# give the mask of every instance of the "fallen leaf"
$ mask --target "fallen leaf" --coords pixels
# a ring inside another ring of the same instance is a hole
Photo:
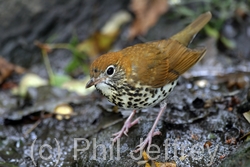
[[[112,43],[114,39],[113,37],[110,37],[104,34],[101,34],[100,32],[96,32],[93,34],[87,39],[78,44],[76,48],[81,52],[82,52],[88,55],[91,59],[95,59],[97,55],[107,50],[109,50]]]
[[[82,80],[75,80],[73,79],[63,83],[62,85],[62,89],[63,88],[71,92],[75,92],[79,95],[87,95],[94,91],[95,89],[95,87],[91,87],[90,89],[86,89],[83,85],[86,85],[89,80],[90,80],[89,76],[87,77],[86,77]]]
[[[244,74],[240,73],[232,73],[224,76],[227,83],[228,90],[229,89],[233,89],[235,87],[239,89],[244,89],[242,88],[248,87],[249,83],[249,81],[248,76],[247,78]]]
[[[250,141],[250,135],[248,135],[245,141],[247,142]]]
[[[236,138],[232,137],[232,138],[226,140],[225,142],[226,144],[235,145],[237,144],[237,142]]]
[[[183,161],[187,158],[187,155],[184,155],[179,158],[182,162]]]
[[[204,108],[210,108],[213,104],[214,103],[213,99],[209,99],[205,101]]]
[[[233,107],[228,107],[228,111],[232,112],[233,111]]]
[[[199,136],[195,134],[192,133],[191,136],[191,138],[195,140],[199,140]]]
[[[0,84],[7,78],[10,76],[14,69],[14,65],[8,62],[3,58],[0,57]]]
[[[131,15],[126,11],[122,10],[120,11],[119,11],[112,16],[106,24],[102,27],[101,32],[101,33],[106,35],[113,36],[115,35],[115,37],[118,31],[119,33],[120,27],[120,26],[130,21],[131,19]]]
[[[19,74],[23,73],[25,70],[21,67],[14,65],[5,60],[4,58],[0,57],[0,84],[1,84],[14,72],[18,73]]]
[[[56,119],[60,120],[65,119],[69,119],[70,117],[71,115],[72,117],[74,110],[73,112],[73,108],[69,105],[67,104],[61,104],[57,106],[56,107],[54,110],[54,114],[56,114]]]
[[[48,82],[44,79],[35,74],[31,73],[28,73],[24,75],[21,80],[18,87],[16,87],[12,89],[12,93],[15,95],[23,96],[23,98],[26,94],[29,87],[38,87],[43,86],[48,84]]]
[[[149,157],[145,151],[143,151],[142,155],[144,160],[148,161],[149,159]]]
[[[135,19],[131,27],[130,28],[129,35],[129,39],[133,39],[134,37],[138,35],[142,35],[146,33],[157,21],[161,15],[165,13],[168,9],[168,5],[167,0],[131,0],[130,9],[134,12],[135,16]]]
[[[204,148],[208,148],[212,146],[212,142],[210,141],[206,141],[204,145]]]
[[[250,123],[250,111],[243,113],[243,115],[248,122]]]
[[[124,11],[119,11],[113,15],[101,29],[100,32],[96,32],[93,34],[87,39],[79,44],[78,43],[77,49],[82,52],[86,53],[91,59],[95,59],[98,54],[109,51],[113,42],[114,42],[119,34],[120,28],[122,25],[130,21],[131,20],[131,16],[128,12]]]
[[[222,155],[218,158],[223,159],[227,156],[226,155]]]
[[[142,161],[137,162],[138,165],[144,165],[145,163],[145,167],[176,167],[176,163],[174,162],[164,162],[164,163],[151,160],[150,159],[150,158],[146,152],[144,151],[143,150],[142,156],[144,160]]]
[[[6,90],[13,89],[11,88],[17,87],[17,84],[15,82],[11,81],[6,81],[1,85],[1,89]]]

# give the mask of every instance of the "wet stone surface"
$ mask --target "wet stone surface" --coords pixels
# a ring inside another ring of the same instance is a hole
[[[101,109],[100,105],[107,106],[106,99],[101,100],[102,96],[95,92],[87,97],[82,98],[82,102],[73,106],[77,115],[73,116],[68,120],[63,120],[59,121],[52,117],[42,119],[40,123],[35,129],[25,136],[26,132],[35,124],[29,124],[19,123],[6,126],[2,123],[0,127],[1,145],[1,151],[0,155],[4,163],[8,164],[10,163],[18,165],[31,166],[33,165],[31,154],[34,159],[34,162],[40,166],[54,166],[57,162],[57,166],[137,166],[137,162],[144,160],[140,154],[130,154],[140,142],[140,138],[145,138],[151,127],[160,107],[156,107],[139,112],[136,116],[141,118],[139,124],[131,128],[128,134],[128,137],[124,136],[116,143],[112,147],[111,135],[119,130],[122,126],[124,121],[119,113],[108,112]],[[156,161],[163,162],[168,162],[175,161],[180,166],[220,166],[232,154],[242,146],[249,148],[247,142],[237,141],[243,132],[250,132],[249,124],[236,109],[228,112],[227,105],[230,100],[218,95],[218,91],[212,91],[207,92],[206,88],[193,91],[192,89],[186,89],[186,84],[178,85],[167,100],[168,104],[167,109],[157,127],[161,131],[162,135],[154,137],[152,144],[157,144],[161,150],[151,149],[157,152],[149,154],[152,158],[158,157]],[[192,104],[197,97],[205,101],[214,97],[221,98],[221,102],[210,107],[197,109]],[[42,156],[47,157],[52,156],[50,160],[45,160],[40,157],[39,150],[45,144],[51,145],[51,149],[42,148]],[[203,146],[208,142],[212,144],[208,148]],[[60,147],[60,158],[58,162],[58,149]],[[205,93],[206,97],[200,96]],[[228,139],[232,139],[231,143]],[[233,139],[237,140],[234,143]]]

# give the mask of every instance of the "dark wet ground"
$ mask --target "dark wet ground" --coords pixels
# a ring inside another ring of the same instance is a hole
[[[77,115],[72,117],[68,120],[63,120],[59,121],[52,117],[44,118],[34,130],[25,136],[27,132],[34,124],[15,123],[10,125],[1,125],[1,159],[8,164],[15,164],[18,166],[32,166],[31,153],[33,156],[36,164],[40,166],[53,166],[57,161],[58,152],[57,148],[60,147],[60,159],[57,166],[83,166],[105,166],[136,166],[137,162],[142,160],[139,154],[133,154],[134,158],[130,155],[130,151],[134,150],[135,146],[139,144],[141,138],[146,136],[151,127],[159,109],[158,107],[143,111],[137,115],[141,118],[140,124],[131,129],[129,133],[129,137],[123,136],[119,143],[119,150],[116,143],[113,147],[113,155],[110,151],[111,143],[111,135],[120,129],[123,123],[122,116],[118,113],[105,112],[100,105],[108,104],[104,107],[111,110],[111,106],[104,101],[96,92],[88,97],[81,98],[80,103],[72,104]],[[154,138],[152,143],[160,146],[160,152],[155,154],[151,154],[151,157],[159,156],[158,161],[163,162],[175,161],[180,166],[205,166],[209,164],[213,166],[219,166],[222,162],[226,162],[232,153],[248,143],[238,140],[245,133],[250,131],[249,124],[237,110],[235,105],[232,111],[227,107],[232,103],[233,96],[220,96],[217,90],[213,91],[207,88],[195,90],[195,86],[187,89],[187,85],[191,86],[189,82],[184,85],[179,85],[172,94],[168,98],[168,107],[160,122],[157,127],[163,134]],[[52,156],[51,160],[44,160],[39,157],[39,149],[45,144],[50,144],[52,148],[42,153],[44,157]],[[216,96],[216,100],[207,109],[203,107],[205,101],[214,99]],[[106,157],[101,153],[101,148],[100,144],[105,147]],[[239,92],[236,96],[241,102],[241,95],[246,93]],[[242,161],[246,163],[248,154],[243,156]],[[206,143],[211,143],[209,149],[203,146]],[[77,160],[74,160],[74,150],[76,151]],[[187,157],[182,160],[182,151]],[[75,150],[80,149],[87,148],[89,144],[88,150]],[[169,146],[162,146],[166,141]],[[228,143],[229,139],[236,140]],[[59,146],[56,145],[55,138],[58,142]],[[31,146],[35,139],[34,147]]]
[[[12,95],[8,90],[1,90],[0,99],[0,159],[0,166],[56,166],[114,166],[126,167],[136,166],[144,160],[139,154],[130,154],[140,142],[140,138],[145,138],[150,129],[159,110],[159,105],[137,113],[136,117],[140,117],[140,123],[129,130],[129,137],[123,136],[120,141],[112,146],[111,136],[122,127],[124,120],[129,111],[116,112],[117,108],[108,103],[106,99],[96,92],[86,96],[77,96],[59,88],[45,86],[36,90],[30,90],[30,98],[25,100]],[[156,162],[176,162],[178,166],[189,166],[193,167],[208,166],[249,166],[250,147],[244,135],[250,132],[250,125],[244,117],[242,113],[250,110],[250,106],[247,98],[250,75],[250,66],[248,49],[243,50],[241,45],[230,54],[218,51],[218,41],[210,38],[202,41],[202,45],[208,46],[208,52],[203,61],[188,72],[179,81],[177,86],[167,99],[167,109],[157,127],[163,135],[154,137],[152,143],[160,146],[160,151],[149,155],[153,158],[157,157]],[[32,61],[39,62],[40,51],[33,44],[34,39],[44,41],[56,31],[60,37],[57,42],[67,42],[72,34],[72,26],[77,27],[76,31],[79,38],[83,39],[100,27],[114,12],[121,8],[126,8],[128,2],[115,3],[108,0],[102,3],[78,1],[60,3],[55,0],[43,5],[41,13],[35,10],[24,10],[25,14],[21,15],[26,24],[14,34],[7,31],[0,41],[5,44],[1,46],[1,54],[12,62],[27,67],[31,66],[31,71],[46,77],[45,70],[42,63],[32,64],[29,60],[37,55]],[[171,35],[176,29],[176,24],[169,25],[163,24],[167,21],[163,17],[156,26],[150,30],[149,34],[144,37],[148,40],[160,39]],[[57,120],[51,112],[54,107],[60,103],[68,104],[74,109],[74,113],[69,119]],[[60,71],[69,58],[69,53],[58,49],[51,58],[52,67],[56,71]],[[47,17],[52,18],[44,23],[35,22],[38,28],[33,31],[29,25],[29,15],[31,19]],[[239,34],[234,38],[236,42],[243,41],[244,45],[248,45],[249,34],[244,31],[237,31]],[[121,48],[141,40],[137,39],[133,42],[125,42],[122,33],[114,48]],[[45,5],[50,6],[55,5],[57,10],[47,10]],[[248,24],[240,24],[242,29],[249,29],[249,21]],[[245,58],[234,56],[241,50]],[[158,32],[162,32],[169,27],[169,32],[163,35]],[[11,27],[11,23],[6,24],[2,31]],[[34,17],[30,16],[29,12],[39,13]],[[25,2],[20,8],[27,9]],[[90,15],[92,19],[87,19],[86,13]],[[107,7],[113,4],[112,10]],[[87,24],[81,24],[84,19]],[[66,14],[61,15],[65,9]],[[22,55],[22,59],[16,55]],[[207,143],[209,147],[203,146]],[[94,28],[88,25],[95,25]]]

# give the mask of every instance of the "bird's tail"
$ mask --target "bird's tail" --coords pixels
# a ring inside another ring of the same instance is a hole
[[[190,43],[197,33],[208,23],[212,16],[213,15],[209,12],[207,12],[200,15],[200,16],[185,28],[182,31],[171,37],[171,39],[175,40],[186,46]]]

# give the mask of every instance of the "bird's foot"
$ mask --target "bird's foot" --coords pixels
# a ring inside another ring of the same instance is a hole
[[[155,135],[159,135],[162,133],[159,131],[155,131],[156,126],[161,116],[166,108],[166,104],[167,105],[164,101],[161,105],[160,110],[160,112],[159,112],[157,117],[152,127],[145,140],[140,144],[136,147],[137,149],[133,151],[136,153],[143,150],[146,146],[147,144],[148,146],[148,151],[149,149],[152,141],[152,137],[157,136]]]
[[[132,123],[131,120],[132,117],[129,117],[124,124],[122,128],[119,132],[113,134],[112,136],[114,136],[114,139],[112,141],[115,143],[124,133],[127,137],[129,135],[127,134],[129,130],[129,128],[130,128],[139,122],[139,118],[135,119]]]
[[[152,140],[153,137],[157,135],[161,135],[161,133],[162,132],[158,131],[153,132],[155,131],[150,131],[144,141],[137,146],[136,147],[137,149],[132,152],[136,153],[143,150],[146,146],[147,144],[148,146],[148,150],[150,148]]]

